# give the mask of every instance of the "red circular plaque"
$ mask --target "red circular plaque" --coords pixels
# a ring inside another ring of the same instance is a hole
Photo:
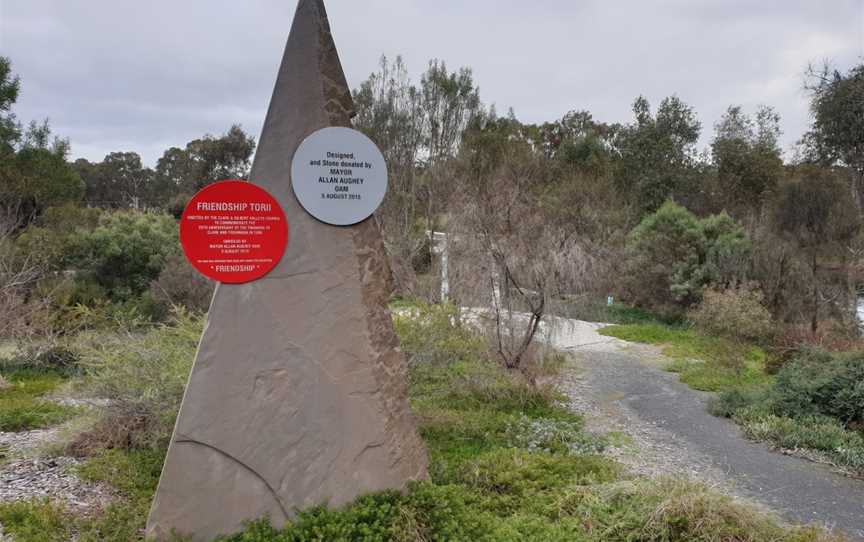
[[[180,226],[180,240],[187,258],[200,273],[214,280],[231,284],[241,284],[262,278],[278,264],[286,249],[288,238],[288,226],[285,214],[278,202],[265,190],[251,183],[237,180],[228,180],[209,185],[195,195],[184,210]]]

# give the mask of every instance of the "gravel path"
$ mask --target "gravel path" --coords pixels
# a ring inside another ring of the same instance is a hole
[[[86,516],[103,509],[113,498],[113,492],[104,485],[82,481],[74,472],[74,467],[82,463],[79,459],[67,457],[29,459],[8,464],[0,470],[0,501],[8,501],[42,499],[48,497],[53,501],[64,506],[76,516]]]
[[[552,344],[575,355],[575,367],[564,376],[562,384],[575,409],[585,414],[589,427],[622,432],[624,443],[613,448],[613,454],[637,473],[650,476],[681,475],[704,481],[721,489],[764,505],[792,522],[820,524],[843,531],[856,540],[864,540],[864,482],[841,476],[820,465],[772,451],[765,445],[746,440],[733,422],[710,415],[705,408],[710,394],[694,391],[678,381],[677,376],[662,369],[664,361],[655,349],[601,336],[596,332],[600,325],[569,321],[566,326],[552,334]]]
[[[45,457],[43,452],[45,447],[60,438],[63,430],[59,427],[14,433],[0,432],[0,451],[2,458],[0,465],[0,502],[25,501],[48,498],[78,517],[94,515],[104,509],[115,497],[115,491],[105,484],[86,482],[75,474],[75,467],[81,464],[82,460],[69,457]],[[12,537],[4,534],[2,524],[0,524],[0,542],[10,542]]]

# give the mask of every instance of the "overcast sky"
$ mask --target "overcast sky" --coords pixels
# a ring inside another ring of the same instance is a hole
[[[629,122],[633,98],[643,93],[654,104],[674,92],[696,109],[703,124],[703,145],[708,143],[715,123],[729,104],[740,104],[750,113],[759,103],[773,106],[781,113],[785,148],[798,140],[809,124],[807,100],[802,88],[805,65],[828,58],[844,70],[864,58],[864,0],[327,0],[327,6],[349,84],[355,89],[377,66],[380,55],[403,55],[415,81],[431,57],[445,60],[451,69],[470,65],[484,101],[505,112],[510,106],[525,123],[553,120],[574,109],[588,109],[599,121]],[[98,160],[111,151],[135,151],[151,166],[169,146],[179,146],[206,133],[221,134],[235,121],[258,138],[296,4],[296,0],[0,0],[0,55],[10,56],[23,85],[15,113],[24,121],[48,117],[56,133],[71,140],[72,156]]]

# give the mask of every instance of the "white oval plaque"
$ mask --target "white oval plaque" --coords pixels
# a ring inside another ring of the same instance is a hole
[[[299,146],[293,159],[291,173],[294,193],[305,210],[320,221],[333,225],[346,226],[356,224],[371,216],[382,203],[387,190],[388,178],[386,164],[382,153],[370,139],[359,131],[342,127],[328,127],[312,133]]]

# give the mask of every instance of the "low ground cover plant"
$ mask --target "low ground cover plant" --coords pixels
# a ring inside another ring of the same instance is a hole
[[[832,463],[857,476],[864,476],[864,355],[857,353],[833,354],[818,350],[806,350],[781,368],[770,384],[747,391],[730,390],[722,394],[711,406],[713,414],[734,418],[743,426],[747,434],[756,439],[768,441],[783,449],[813,451],[811,457]]]

